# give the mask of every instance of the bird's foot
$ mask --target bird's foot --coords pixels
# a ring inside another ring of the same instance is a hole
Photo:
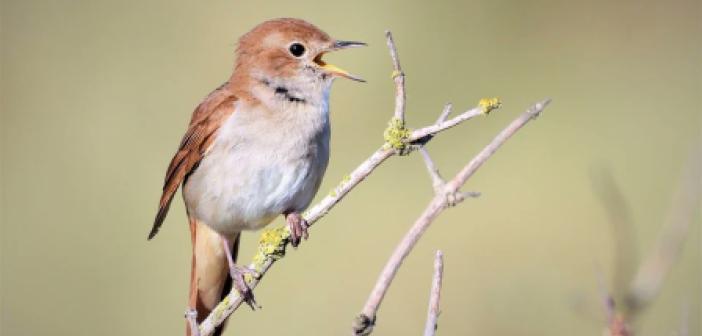
[[[231,264],[230,267],[230,274],[232,278],[232,282],[233,286],[237,291],[243,300],[252,310],[256,310],[256,308],[262,308],[256,301],[252,290],[249,286],[246,280],[245,275],[249,275],[253,278],[259,278],[260,274],[253,270],[248,267]]]
[[[298,213],[290,213],[285,215],[286,221],[290,231],[290,242],[295,249],[300,243],[303,237],[306,241],[309,235],[308,232],[308,224],[306,220]]]

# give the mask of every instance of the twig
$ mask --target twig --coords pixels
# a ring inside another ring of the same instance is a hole
[[[442,112],[435,123],[435,124],[439,124],[442,123],[447,120],[448,117],[452,111],[452,107],[453,107],[451,103],[446,103]]]
[[[402,70],[394,40],[390,31],[389,30],[385,32],[387,45],[389,49],[394,69],[392,76],[395,83],[396,89],[395,105],[394,118],[404,125],[405,121],[405,103],[406,99],[405,88],[405,75]]]
[[[438,170],[438,169],[428,153],[425,147],[421,147],[419,150],[423,158],[428,172],[432,180],[432,185],[434,192],[438,192],[443,187],[445,183]]]
[[[455,117],[443,122],[432,125],[419,129],[412,131],[408,139],[410,143],[426,138],[426,137],[456,126],[463,122],[484,114],[484,107],[479,106],[466,111]]]
[[[496,136],[491,143],[486,146],[482,151],[475,156],[471,162],[467,165],[446,185],[449,192],[457,192],[466,182],[490,156],[492,156],[500,146],[520,129],[529,121],[537,117],[550,102],[549,98],[534,105],[517,118]]]
[[[440,213],[452,203],[456,204],[461,202],[464,198],[464,194],[460,193],[459,190],[484,162],[492,156],[500,146],[527,123],[539,115],[542,110],[551,102],[547,99],[536,104],[523,113],[505,128],[456,175],[451,181],[447,182],[442,191],[438,192],[398,245],[381,273],[361,313],[354,322],[354,334],[359,335],[366,335],[370,334],[379,307],[387,291],[402,263],[426,230]],[[361,328],[363,320],[369,322],[368,326]]]
[[[443,254],[439,249],[436,253],[434,264],[434,271],[429,303],[427,320],[425,327],[424,336],[434,336],[438,326],[438,317],[440,313],[439,305],[440,301],[443,273]]]

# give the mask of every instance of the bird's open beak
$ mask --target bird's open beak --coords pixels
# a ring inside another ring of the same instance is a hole
[[[330,48],[320,53],[314,58],[314,62],[322,69],[332,74],[344,77],[352,80],[361,82],[365,82],[365,80],[342,69],[334,65],[327,63],[322,60],[322,57],[325,53],[338,50],[350,48],[366,46],[366,43],[353,41],[344,41],[336,40]]]

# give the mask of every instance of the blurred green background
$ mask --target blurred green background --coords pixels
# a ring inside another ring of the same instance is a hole
[[[14,1],[1,4],[1,231],[0,333],[4,335],[175,335],[183,333],[189,270],[189,237],[181,197],[177,197],[159,237],[146,242],[160,193],[163,174],[198,101],[229,77],[236,38],[264,19],[285,16],[306,18],[337,38],[363,40],[371,47],[330,55],[327,59],[368,79],[365,85],[339,79],[332,93],[332,160],[320,192],[321,196],[381,144],[383,129],[392,113],[393,93],[390,62],[382,31],[393,30],[407,76],[409,124],[418,127],[434,121],[446,101],[453,102],[457,111],[473,107],[481,96],[501,96],[505,108],[440,135],[428,147],[445,176],[454,174],[503,126],[535,101],[551,96],[555,101],[536,122],[527,126],[478,172],[465,188],[484,195],[442,215],[403,266],[379,313],[376,335],[418,335],[423,328],[434,250],[445,251],[445,281],[439,329],[440,335],[600,335],[604,316],[598,302],[598,272],[612,285],[614,240],[605,210],[593,187],[592,170],[609,170],[629,201],[637,227],[625,243],[644,257],[654,244],[690,148],[699,141],[702,122],[702,6],[700,1],[348,1],[335,3],[316,1]],[[419,155],[389,160],[314,228],[309,241],[273,269],[256,292],[262,311],[239,310],[231,320],[227,335],[344,335],[362,306],[390,252],[431,197],[431,187]],[[682,255],[653,305],[635,322],[640,335],[674,335],[687,304],[691,335],[700,335],[700,218],[695,219]],[[243,236],[242,261],[250,260],[258,234],[249,232]]]

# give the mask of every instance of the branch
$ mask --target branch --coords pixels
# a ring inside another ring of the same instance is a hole
[[[405,75],[401,68],[397,51],[391,31],[385,31],[387,46],[388,46],[393,64],[393,71],[392,75],[396,88],[395,105],[394,118],[402,124],[404,125],[405,121],[405,104],[406,100],[405,87]]]
[[[452,111],[453,105],[450,103],[445,104],[445,105],[443,110],[436,122],[436,124],[444,123]]]
[[[455,176],[453,180],[448,183],[447,188],[449,192],[457,192],[480,167],[485,162],[513,135],[529,121],[536,118],[550,102],[549,98],[534,105],[517,118],[496,136],[490,144],[489,144],[479,153]]]
[[[504,129],[465,166],[462,170],[437,193],[398,245],[381,273],[361,313],[354,322],[353,330],[355,335],[367,335],[371,333],[375,320],[377,311],[386,293],[402,263],[424,233],[442,211],[448,207],[459,203],[465,199],[465,195],[459,191],[469,178],[513,135],[527,123],[538,116],[549,103],[548,99],[536,104],[523,113]]]
[[[435,192],[439,192],[441,188],[445,185],[445,182],[441,176],[436,166],[425,147],[421,147],[419,151],[423,157],[427,170],[431,178],[432,182],[432,186]]]
[[[499,101],[494,98],[481,100],[478,105],[448,120],[444,120],[450,111],[450,107],[446,108],[441,122],[411,131],[404,126],[404,122],[398,123],[398,116],[404,117],[405,94],[404,87],[404,75],[401,70],[390,32],[386,32],[388,43],[391,49],[395,71],[401,71],[393,74],[396,85],[395,102],[395,115],[384,135],[386,142],[348,175],[325,197],[319,202],[307,210],[303,215],[310,227],[323,217],[353,189],[364,180],[380,165],[388,158],[397,154],[408,153],[404,151],[419,142],[423,144],[429,141],[434,135],[460,124],[475,117],[486,114],[500,106]],[[247,275],[247,283],[250,289],[255,289],[264,276],[276,261],[284,256],[289,236],[288,227],[282,227],[264,230],[259,241],[259,250],[249,265],[259,276],[254,278]],[[208,336],[236,310],[240,307],[243,301],[238,292],[234,288],[213,310],[210,314],[199,326],[200,336]]]
[[[477,116],[486,114],[484,105],[480,105],[478,106],[466,111],[451,119],[438,123],[419,129],[412,131],[408,139],[410,143],[413,143],[422,140],[429,136],[432,136],[440,132],[458,125]]]
[[[440,300],[443,274],[443,253],[437,250],[434,265],[434,272],[430,296],[427,321],[425,327],[424,336],[434,336],[438,326],[439,305]]]

